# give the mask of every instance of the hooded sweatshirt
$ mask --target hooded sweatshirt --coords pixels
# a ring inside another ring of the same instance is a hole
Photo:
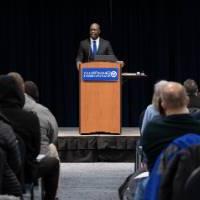
[[[25,99],[24,94],[13,77],[6,75],[0,75],[0,110],[7,118],[10,122],[12,127],[17,135],[21,138],[25,148],[25,178],[29,177],[32,181],[36,172],[36,158],[40,151],[40,130],[39,123],[38,119],[36,115],[30,112],[23,110],[24,102],[25,104]]]

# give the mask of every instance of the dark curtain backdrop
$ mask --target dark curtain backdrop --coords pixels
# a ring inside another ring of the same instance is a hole
[[[194,78],[199,84],[200,68],[200,20],[199,3],[192,1],[173,1],[155,0],[116,1],[112,0],[90,1],[57,1],[47,1],[17,0],[15,1],[1,1],[0,6],[0,73],[2,74],[11,71],[16,71],[22,74],[25,80],[32,80],[36,82],[40,89],[40,102],[49,107],[56,117],[60,126],[78,126],[79,121],[78,106],[79,96],[78,73],[75,64],[75,59],[79,43],[83,39],[88,36],[88,31],[90,23],[95,21],[101,24],[102,33],[102,37],[111,41],[114,50],[119,59],[125,61],[126,65],[123,69],[124,72],[130,72],[143,71],[148,75],[148,79],[128,80],[123,81],[122,90],[122,126],[137,126],[139,113],[151,102],[152,88],[155,81],[162,79],[173,80],[182,82],[187,78]]]

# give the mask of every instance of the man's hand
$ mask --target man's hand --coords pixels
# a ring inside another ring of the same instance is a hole
[[[76,66],[77,66],[77,70],[79,70],[80,64],[83,62],[77,61]]]

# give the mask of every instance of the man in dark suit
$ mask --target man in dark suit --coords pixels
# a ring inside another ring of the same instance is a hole
[[[80,44],[78,52],[76,59],[77,68],[79,69],[79,65],[83,62],[86,62],[91,61],[94,59],[95,55],[113,55],[117,61],[117,60],[116,56],[115,56],[112,48],[110,42],[101,38],[100,39],[100,34],[101,30],[100,29],[100,25],[96,23],[92,23],[90,26],[90,38],[84,40],[80,42]],[[123,63],[122,61],[118,61],[120,63],[123,65]]]

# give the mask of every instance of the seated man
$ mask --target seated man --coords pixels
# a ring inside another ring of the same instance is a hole
[[[22,158],[25,162],[24,166],[26,177],[31,179],[34,175],[36,171],[35,159],[40,151],[40,137],[39,122],[37,117],[32,113],[22,110],[25,100],[24,95],[18,86],[14,78],[6,75],[0,75],[0,110],[4,116],[8,119],[17,137],[21,138],[25,147],[25,158]],[[20,146],[20,150],[22,148],[24,147]]]
[[[10,72],[9,75],[14,77],[22,89],[25,95],[25,103],[23,109],[27,111],[30,111],[37,115],[39,121],[41,137],[40,152],[40,154],[49,155],[50,155],[57,158],[58,160],[58,154],[56,148],[54,144],[56,143],[57,139],[58,131],[58,127],[57,122],[55,118],[48,108],[38,103],[37,103],[39,99],[39,91],[37,86],[34,82],[30,81],[26,81],[24,84],[24,81],[20,74],[19,74],[15,72]]]
[[[151,170],[157,158],[163,149],[175,139],[185,134],[190,133],[195,133],[200,134],[200,122],[196,120],[190,115],[187,107],[189,100],[186,92],[184,88],[181,84],[174,82],[168,82],[163,88],[161,94],[160,109],[163,109],[165,116],[154,119],[148,123],[144,130],[142,138],[142,145],[145,153],[147,157],[147,161],[148,167]]]
[[[57,122],[55,118],[48,108],[44,106],[41,104],[37,103],[39,100],[39,91],[37,86],[34,82],[30,81],[26,81],[25,83],[24,81],[25,95],[25,103],[24,108],[25,110],[34,112],[38,116],[40,124],[41,140],[41,145],[40,154],[43,154],[55,157],[57,157],[59,160],[58,155],[56,148],[54,144],[57,142],[58,130],[58,126]]]
[[[59,163],[58,159],[54,157],[50,157],[46,156],[38,162],[35,161],[40,151],[40,126],[38,118],[34,113],[23,110],[23,108],[25,101],[23,80],[21,76],[17,73],[13,72],[8,74],[10,75],[8,76],[3,75],[0,79],[0,106],[3,113],[11,122],[13,128],[16,133],[23,139],[26,146],[26,152],[25,175],[26,180],[31,178],[30,182],[36,179],[34,178],[42,177],[44,184],[44,190],[45,194],[44,196],[44,200],[55,200],[58,185],[59,177]]]

